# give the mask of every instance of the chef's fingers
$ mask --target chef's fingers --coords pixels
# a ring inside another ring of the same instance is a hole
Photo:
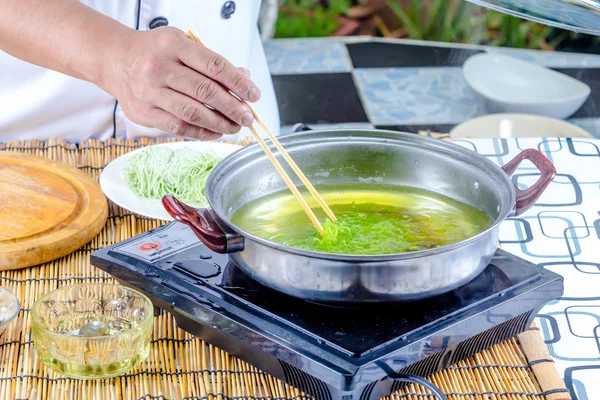
[[[203,104],[190,97],[173,90],[165,88],[158,92],[156,98],[156,105],[189,124],[204,128],[217,133],[226,134],[233,134],[240,131],[241,126],[233,122],[219,113],[208,108]]]
[[[245,68],[241,67],[238,67],[239,70],[243,73],[249,78],[251,77],[251,74],[249,70]]]
[[[222,56],[199,44],[190,40],[184,42],[179,50],[179,58],[185,65],[218,82],[244,100],[252,102],[258,101],[261,95],[260,91],[247,75],[234,66]]]
[[[251,110],[243,103],[230,94],[223,86],[209,78],[185,66],[179,66],[165,77],[167,86],[202,103],[210,106],[237,124],[243,126],[250,126],[254,120]]]
[[[218,139],[223,135],[211,131],[188,123],[176,117],[163,109],[158,108],[154,108],[151,112],[153,123],[156,128],[168,133],[190,138],[202,140],[214,140]]]

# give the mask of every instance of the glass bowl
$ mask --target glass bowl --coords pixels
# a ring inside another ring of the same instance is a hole
[[[38,355],[46,366],[65,376],[78,379],[102,379],[121,375],[134,367],[147,358],[150,349],[153,315],[153,305],[146,296],[135,290],[120,285],[91,283],[62,287],[47,294],[37,301],[31,309],[32,337]]]
[[[17,298],[13,293],[6,289],[0,286],[0,336],[2,336],[10,323],[13,321],[20,311],[20,306],[19,302]]]

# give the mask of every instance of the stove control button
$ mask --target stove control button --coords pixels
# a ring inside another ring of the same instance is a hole
[[[207,254],[203,254],[199,257],[204,260],[212,259],[212,256]]]
[[[186,259],[178,262],[174,264],[174,268],[179,271],[197,278],[208,278],[216,276],[221,273],[221,269],[219,265],[202,259]]]

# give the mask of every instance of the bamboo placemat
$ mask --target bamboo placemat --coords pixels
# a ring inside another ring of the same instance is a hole
[[[50,399],[55,400],[70,399],[185,400],[224,399],[313,399],[271,377],[242,361],[178,329],[172,317],[164,311],[155,318],[150,357],[136,369],[121,377],[100,381],[78,381],[65,378],[45,368],[36,355],[31,338],[29,311],[36,298],[63,285],[94,281],[113,282],[108,275],[90,265],[88,256],[95,250],[159,226],[161,222],[134,215],[111,204],[109,217],[105,228],[90,244],[59,260],[28,269],[0,272],[0,283],[18,296],[22,307],[20,314],[0,339],[0,399]],[[490,399],[565,400],[570,398],[535,327],[517,337],[506,341],[434,375],[429,378],[453,399]],[[32,141],[0,144],[0,150],[9,150],[38,155],[76,166],[97,180],[103,167],[113,159],[129,151],[154,142],[147,139],[138,142],[113,140],[107,142],[89,141],[77,146],[56,139],[48,142]],[[411,384],[390,398],[397,399],[432,399],[423,388]]]

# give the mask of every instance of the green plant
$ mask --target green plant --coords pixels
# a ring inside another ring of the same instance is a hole
[[[553,49],[568,36],[563,32],[556,36],[554,28],[508,15],[499,12],[480,8],[462,0],[430,0],[426,1],[414,0],[407,1],[397,0],[386,0],[386,4],[396,17],[410,39],[479,44],[487,44],[520,48],[538,48]]]
[[[402,1],[398,0],[386,0],[386,4],[395,16],[409,38],[417,40],[425,40],[449,42],[474,43],[484,39],[485,31],[482,27],[482,18],[474,14],[472,6],[463,0],[431,0],[427,1],[419,0]]]
[[[558,31],[551,27],[493,11],[486,12],[486,24],[488,35],[487,43],[496,46],[503,46],[519,48],[528,48],[535,49],[540,48],[553,49],[564,40],[568,37],[567,31]]]
[[[569,33],[564,31],[473,5],[465,0],[294,0],[280,0],[279,17],[276,26],[275,38],[300,37],[317,37],[352,33],[357,32],[388,37],[405,37],[417,40],[493,45],[520,48],[537,48],[552,50],[569,37]],[[341,24],[346,24],[344,29],[340,29]]]
[[[329,0],[327,8],[315,0],[284,0],[280,2],[280,9],[275,31],[275,38],[282,38],[305,37],[320,37],[332,35],[339,28],[338,17],[346,13],[350,6],[351,0]]]

